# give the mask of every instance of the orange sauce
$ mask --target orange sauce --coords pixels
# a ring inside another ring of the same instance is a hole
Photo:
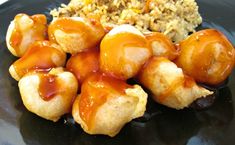
[[[39,92],[40,97],[44,100],[47,101],[51,100],[51,99],[61,91],[59,87],[59,84],[57,80],[57,76],[49,74],[40,74]]]
[[[174,44],[175,46],[175,48],[178,53],[179,56],[180,52],[180,47],[179,43]]]
[[[177,79],[171,83],[169,87],[159,95],[158,96],[157,98],[159,102],[163,102],[169,95],[171,95],[172,92],[184,83],[184,78],[181,78]]]
[[[91,129],[93,124],[96,113],[99,108],[100,107],[111,97],[116,97],[121,95],[125,95],[125,89],[132,87],[130,86],[123,81],[113,78],[104,74],[99,73],[95,73],[86,79],[82,85],[80,98],[79,99],[79,111],[81,119],[87,124],[89,130],[90,129]]]
[[[148,51],[152,52],[150,48],[147,46],[147,42],[146,39],[138,35],[126,32],[122,33],[116,34],[105,38],[102,40],[100,48],[102,52],[100,58],[101,68],[104,72],[121,79],[125,79],[124,76],[126,74],[116,73],[118,72],[126,66],[124,65],[128,65],[135,68],[136,64],[137,63],[128,60],[127,56],[131,54],[125,54],[125,48],[127,47],[131,47],[136,48],[136,52],[138,52],[138,47],[142,49],[142,48],[146,48]]]
[[[183,78],[180,78],[171,83],[169,87],[157,97],[159,102],[162,102],[180,86],[183,86],[185,88],[189,88],[194,87],[192,86],[196,84],[195,83],[194,79],[190,77],[185,75]]]
[[[184,81],[183,86],[186,88],[192,88],[194,84],[195,85],[196,84],[194,79],[192,77],[185,75],[184,76]]]
[[[30,17],[34,22],[33,28],[32,29],[34,33],[32,35],[33,39],[32,40],[34,41],[45,40],[47,36],[47,20],[45,15],[41,14],[38,14],[34,15]]]
[[[39,40],[44,40],[46,36],[46,22],[47,24],[46,16],[41,14],[39,14],[31,16],[31,17],[25,14],[19,14],[15,16],[14,21],[14,28],[9,41],[10,44],[14,49],[17,55],[21,55],[21,50],[20,46],[24,35],[31,35],[32,41]],[[20,23],[23,16],[27,16],[28,18],[33,20],[34,24],[33,24],[32,28],[28,28],[28,30],[24,30],[24,31],[28,31],[31,30],[30,34],[27,34],[27,32],[23,32],[20,28],[20,25],[25,25]]]
[[[150,9],[149,6],[150,8],[150,4],[152,0],[145,0],[145,4],[144,11],[145,13],[149,13]]]
[[[45,15],[41,14],[35,14],[37,15],[33,15],[30,17],[33,21],[34,20],[35,23],[37,23],[45,25],[47,24],[47,20]]]
[[[145,34],[148,44],[149,47],[153,49],[152,47],[152,43],[156,42],[160,43],[162,47],[167,51],[159,55],[160,56],[166,57],[171,60],[174,60],[177,56],[178,55],[177,48],[169,38],[163,34],[162,34],[158,32],[153,32],[149,34]],[[154,54],[154,51],[153,52]]]
[[[187,39],[183,41],[179,44],[180,49],[184,49],[184,53],[188,53],[187,52],[192,50],[193,52],[191,58],[191,62],[183,62],[183,58],[180,63],[176,62],[182,67],[182,63],[184,64],[184,68],[186,68],[186,73],[193,77],[198,81],[201,82],[205,82],[211,84],[217,84],[221,82],[227,78],[231,71],[233,66],[233,62],[235,55],[233,46],[230,43],[224,35],[216,30],[210,29],[206,30],[203,30],[193,34]],[[216,69],[214,69],[214,71],[209,73],[210,68],[216,63],[217,63]],[[219,47],[220,51],[218,57],[216,57],[216,48]]]
[[[95,51],[82,52],[72,56],[68,61],[66,65],[66,68],[74,74],[79,82],[81,84],[87,76],[89,76],[91,73],[96,72],[99,70],[99,52],[95,50]]]
[[[19,47],[23,38],[22,33],[20,29],[19,19],[23,16],[23,14],[19,14],[15,16],[14,23],[14,28],[10,38],[10,42],[9,43],[14,49],[17,55],[18,54],[20,53],[20,51]]]
[[[105,26],[104,29],[106,34],[114,28],[111,26]]]
[[[49,25],[48,30],[49,39],[52,41],[56,42],[55,35],[54,37],[54,33],[56,30],[60,30],[66,33],[75,33],[82,34],[85,41],[86,42],[92,41],[92,37],[89,36],[93,36],[93,32],[91,28],[86,25],[85,22],[76,20],[69,18],[63,17],[65,18],[60,18],[53,22]],[[90,21],[91,24],[95,27],[101,27],[101,24],[95,19],[85,19],[85,21]]]
[[[13,63],[13,67],[14,67],[18,75],[21,77],[28,72],[31,71],[39,69],[44,70],[42,69],[47,69],[51,68],[56,67],[56,65],[52,60],[52,54],[57,54],[61,58],[65,57],[63,53],[52,46],[52,43],[48,41],[38,41],[34,43],[33,43],[23,56],[24,57],[22,57]]]

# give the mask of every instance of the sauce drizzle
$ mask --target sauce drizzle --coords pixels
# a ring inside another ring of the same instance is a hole
[[[42,14],[38,14],[31,16],[29,16],[25,14],[19,14],[15,16],[13,23],[14,23],[14,27],[10,37],[9,43],[15,51],[18,56],[22,56],[27,48],[30,44],[37,40],[44,40],[46,36],[46,25],[47,23],[46,16]],[[25,22],[25,26],[23,26],[22,21],[27,18],[27,22]],[[25,41],[23,36],[30,35],[30,37],[27,36],[27,41],[26,39]],[[23,40],[26,42],[22,42]],[[29,38],[31,40],[28,40]],[[22,28],[23,27],[25,28]]]
[[[53,43],[52,43],[48,41],[38,41],[34,43],[33,43],[23,56],[24,57],[22,57],[13,63],[13,67],[14,67],[18,75],[18,76],[22,77],[24,75],[28,72],[35,70],[41,70],[53,68],[59,65],[54,63],[52,59],[53,56],[57,56],[58,57],[62,60],[66,57],[64,53],[55,48],[54,49]]]
[[[99,69],[99,52],[96,50],[92,50],[94,51],[82,52],[72,56],[68,61],[66,65],[66,68],[75,75],[80,84],[84,81],[86,77],[87,77],[92,73],[97,72]]]
[[[39,94],[41,98],[45,101],[49,101],[50,100],[56,95],[60,92],[59,85],[57,78],[57,76],[50,74],[41,74],[39,75],[40,77],[39,90]]]
[[[116,79],[100,73],[95,73],[85,80],[85,81],[82,86],[81,93],[79,100],[79,112],[82,120],[87,124],[89,130],[90,129],[91,129],[94,123],[94,119],[97,111],[99,107],[103,105],[108,99],[112,97],[116,97],[125,95],[125,89],[132,87],[124,82],[124,81]]]

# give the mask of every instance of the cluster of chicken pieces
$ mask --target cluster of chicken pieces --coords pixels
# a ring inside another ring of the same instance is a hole
[[[101,134],[108,135],[112,137],[116,135],[126,123],[136,118],[143,116],[146,109],[147,99],[147,94],[140,85],[130,85],[125,81],[130,78],[134,79],[151,92],[151,97],[157,102],[172,108],[179,109],[187,107],[198,98],[205,97],[212,94],[213,92],[196,84],[196,82],[212,85],[216,85],[224,81],[229,75],[234,68],[235,56],[234,48],[225,36],[217,30],[211,29],[203,30],[195,33],[176,45],[168,38],[161,33],[155,32],[144,34],[131,25],[121,25],[116,27],[109,31],[104,29],[97,19],[93,18],[69,17],[64,17],[55,19],[47,26],[47,20],[45,15],[39,14],[31,16],[24,14],[17,14],[9,26],[6,38],[7,46],[10,52],[19,58],[10,66],[9,71],[11,75],[18,83],[21,96],[24,104],[27,109],[41,117],[49,120],[56,121],[63,115],[72,112],[73,119],[82,127],[84,131],[90,134]]]

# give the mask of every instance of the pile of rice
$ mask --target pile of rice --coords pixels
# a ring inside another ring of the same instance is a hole
[[[88,16],[93,15],[99,16],[101,22],[104,27],[114,27],[121,24],[130,24],[134,26],[144,33],[147,33],[151,31],[155,31],[160,32],[166,35],[174,41],[177,42],[187,37],[189,32],[194,32],[196,27],[203,21],[198,11],[197,3],[193,0],[71,0],[71,2],[67,5],[62,4],[60,8],[51,11],[51,15],[54,17],[64,17],[79,16],[84,17]]]

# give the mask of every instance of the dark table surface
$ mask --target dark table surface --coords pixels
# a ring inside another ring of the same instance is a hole
[[[234,119],[235,110],[233,105],[235,102],[235,70],[230,77],[228,85],[220,89],[217,97],[213,105],[208,109],[199,111],[191,109],[186,109],[178,111],[164,107],[151,101],[148,102],[148,111],[152,112],[153,117],[148,121],[143,123],[137,121],[133,121],[127,124],[116,137],[112,138],[100,135],[94,136],[89,135],[83,132],[79,125],[73,124],[73,120],[66,116],[56,123],[45,120],[27,111],[22,103],[18,90],[17,82],[12,79],[8,72],[9,65],[17,59],[11,55],[8,51],[5,44],[5,35],[9,24],[16,14],[21,12],[29,14],[42,13],[46,14],[50,20],[49,10],[59,6],[61,2],[67,3],[67,0],[10,0],[0,6],[0,95],[0,145],[7,145],[69,145],[122,145],[126,144],[131,145],[215,145],[235,145],[235,117]],[[197,0],[200,12],[203,18],[204,22],[198,29],[209,28],[216,28],[223,32],[230,40],[235,45],[235,0]]]

